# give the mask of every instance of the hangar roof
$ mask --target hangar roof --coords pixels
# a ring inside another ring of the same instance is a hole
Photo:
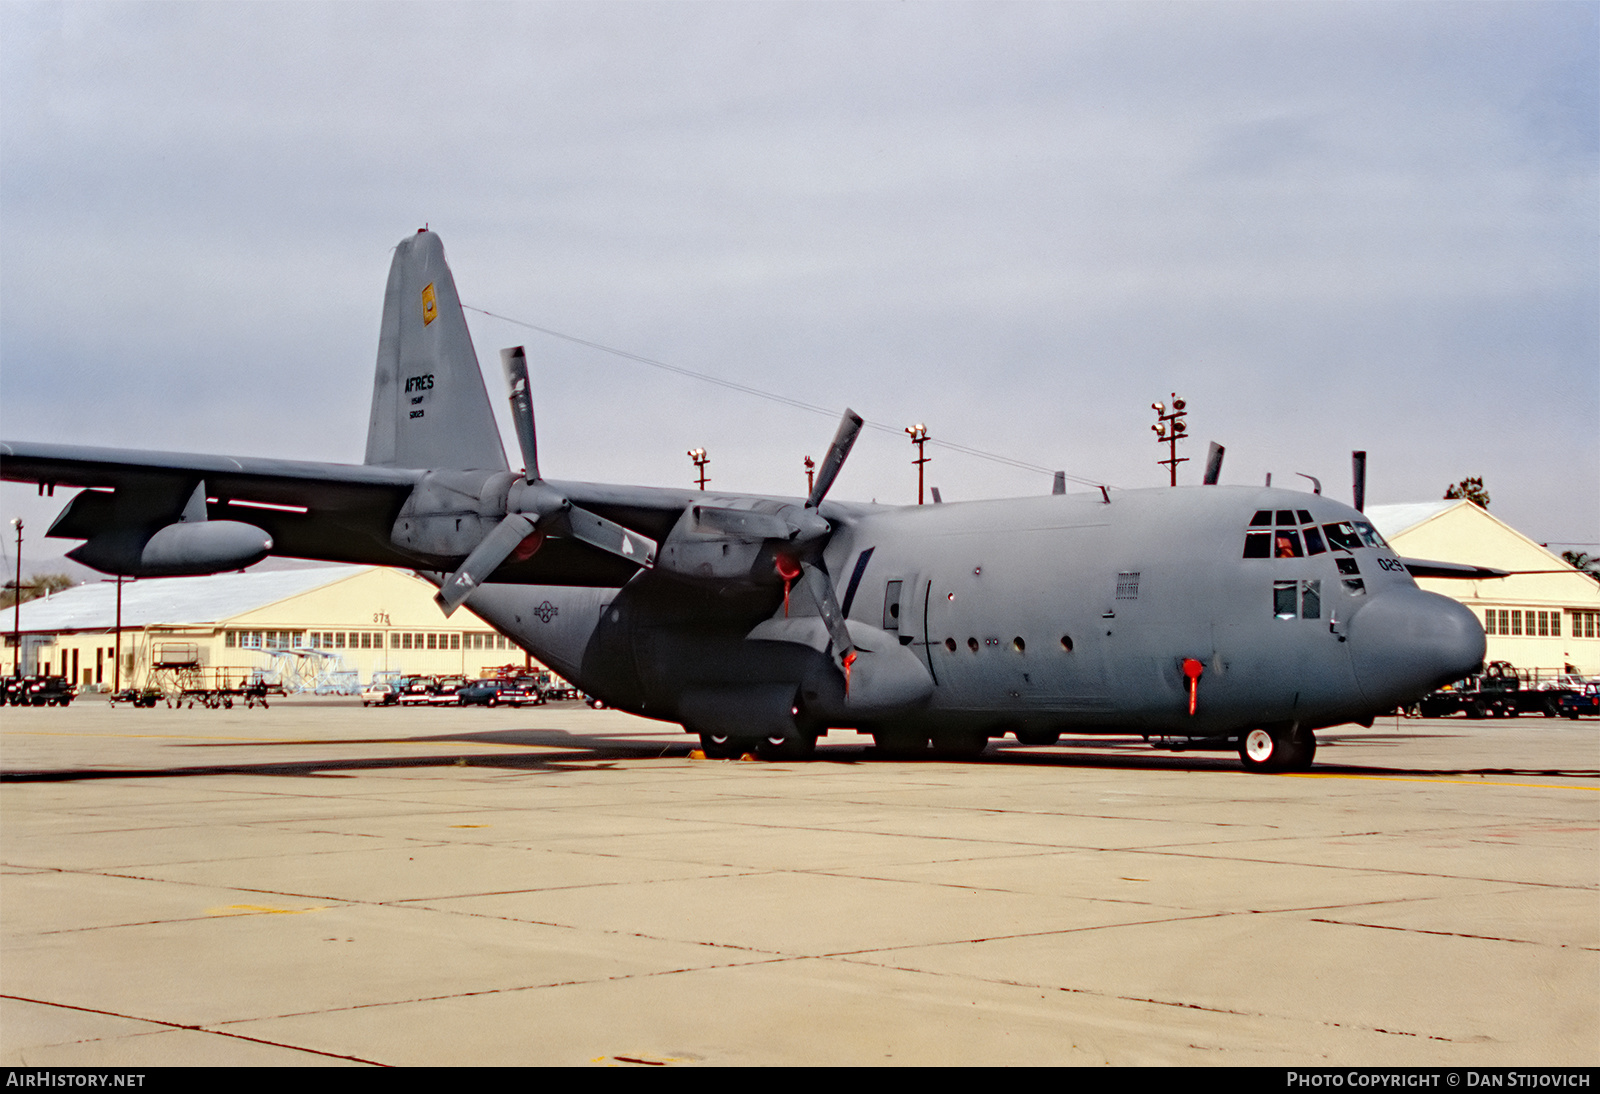
[[[122,628],[215,623],[366,573],[372,566],[336,565],[287,570],[233,573],[200,577],[155,578],[122,583]],[[116,623],[116,586],[114,581],[86,583],[21,605],[21,630],[30,633],[56,633],[66,631],[112,629]],[[0,630],[9,631],[11,619],[0,620]]]

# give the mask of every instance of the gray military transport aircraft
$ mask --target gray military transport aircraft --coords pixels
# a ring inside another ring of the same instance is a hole
[[[440,237],[425,229],[398,244],[387,283],[364,466],[11,442],[0,443],[4,479],[81,488],[47,534],[85,541],[69,557],[105,572],[137,577],[234,571],[272,555],[409,568],[435,581],[445,614],[464,604],[567,678],[619,710],[683,724],[712,756],[755,750],[769,758],[806,758],[831,726],[864,730],[888,753],[973,755],[1007,732],[1029,745],[1053,744],[1061,734],[1135,734],[1192,747],[1237,747],[1243,766],[1254,771],[1300,770],[1313,761],[1316,728],[1372,719],[1480,666],[1486,642],[1473,613],[1450,599],[1419,590],[1412,576],[1487,576],[1484,570],[1398,558],[1359,511],[1321,496],[1280,489],[1211,485],[912,506],[847,503],[827,498],[863,422],[848,410],[805,499],[549,480],[541,477],[524,350],[502,351],[524,471],[510,469]]]

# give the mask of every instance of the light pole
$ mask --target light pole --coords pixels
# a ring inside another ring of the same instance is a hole
[[[912,462],[918,467],[918,504],[922,505],[924,501],[924,466],[928,461],[925,452],[925,445],[930,438],[925,425],[918,422],[915,426],[908,427],[904,430],[918,450],[918,458]]]
[[[1172,411],[1168,413],[1164,404],[1159,402],[1150,404],[1157,414],[1157,423],[1151,427],[1156,434],[1158,444],[1167,444],[1169,448],[1169,459],[1158,461],[1158,465],[1168,466],[1170,470],[1170,485],[1177,486],[1177,465],[1182,462],[1188,462],[1187,458],[1176,457],[1176,445],[1179,440],[1186,439],[1185,401],[1172,392]]]
[[[16,578],[13,586],[14,604],[14,677],[21,678],[21,667],[22,647],[20,637],[20,606],[22,598],[21,567],[23,520],[19,517],[12,520],[12,524],[16,531],[17,543]]]
[[[698,472],[698,486],[701,491],[705,490],[706,484],[709,480],[705,469],[709,462],[708,452],[703,448],[690,449],[687,454],[693,462]]]

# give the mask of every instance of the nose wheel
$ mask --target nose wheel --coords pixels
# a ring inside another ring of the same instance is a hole
[[[1304,770],[1310,767],[1315,754],[1316,742],[1312,730],[1289,726],[1255,727],[1240,738],[1239,753],[1242,765],[1248,771],[1265,773]]]

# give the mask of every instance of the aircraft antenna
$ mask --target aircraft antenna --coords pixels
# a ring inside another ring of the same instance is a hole
[[[669,363],[466,304],[461,304],[464,309],[546,335],[638,363],[809,412],[836,418],[838,410]],[[1019,469],[1054,476],[1053,468],[950,441],[930,439],[929,443],[940,448]],[[1086,487],[1117,486],[1104,480],[1066,474],[1068,480]],[[898,434],[900,430],[880,422],[864,421],[864,427],[888,434]]]

